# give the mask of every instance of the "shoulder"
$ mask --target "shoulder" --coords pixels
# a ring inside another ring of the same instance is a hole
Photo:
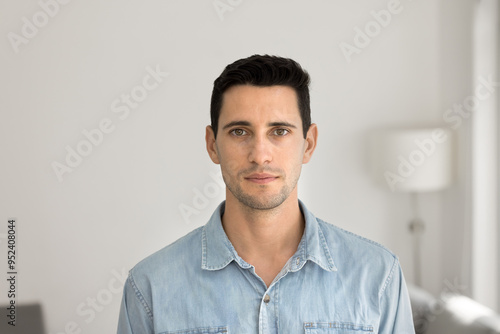
[[[320,230],[324,236],[326,244],[330,252],[335,264],[339,269],[344,268],[362,268],[375,274],[376,273],[381,276],[387,278],[395,268],[399,266],[399,261],[396,255],[386,247],[376,242],[346,230],[317,218],[316,218]]]
[[[387,256],[391,258],[395,258],[395,254],[383,245],[379,243],[346,230],[330,223],[323,221],[322,219],[316,218],[317,221],[321,230],[324,234],[327,239],[332,242],[341,242],[348,246],[361,247],[361,249],[366,250],[380,254],[382,256]]]
[[[199,227],[180,238],[163,248],[145,258],[135,265],[130,271],[130,275],[133,276],[135,281],[139,281],[146,280],[152,283],[157,280],[164,280],[171,275],[173,271],[185,270],[189,265],[201,267],[201,249],[202,231],[203,227]]]

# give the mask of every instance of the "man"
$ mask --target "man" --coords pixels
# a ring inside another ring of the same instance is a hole
[[[316,147],[318,132],[317,125],[311,124],[309,96],[309,76],[294,60],[279,57],[256,55],[230,64],[214,82],[211,105],[211,126],[206,127],[206,147],[212,161],[220,165],[226,188],[226,199],[215,211],[208,223],[142,261],[131,270],[125,286],[118,328],[118,334],[171,333],[391,333],[414,333],[407,290],[398,260],[391,252],[379,245],[329,224],[315,217],[298,198],[297,185],[302,165],[310,160]]]

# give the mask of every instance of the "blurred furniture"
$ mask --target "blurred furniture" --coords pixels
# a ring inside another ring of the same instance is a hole
[[[6,315],[8,305],[1,305],[0,307],[3,311],[0,323],[0,333],[4,334],[46,334],[43,319],[42,308],[40,304],[20,304],[16,306],[16,326],[12,326],[7,323],[9,319]]]
[[[416,286],[409,285],[408,288],[410,296],[413,313],[416,334],[500,334],[500,315],[488,308],[467,297],[455,292],[447,292],[438,297],[435,297],[426,291]]]

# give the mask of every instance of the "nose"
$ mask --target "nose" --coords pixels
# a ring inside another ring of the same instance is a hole
[[[258,165],[264,165],[270,163],[272,160],[272,151],[271,144],[268,139],[265,135],[253,136],[253,138],[250,144],[249,156],[248,157],[249,161]]]

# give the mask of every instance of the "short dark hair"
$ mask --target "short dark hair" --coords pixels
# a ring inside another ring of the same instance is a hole
[[[210,110],[211,118],[211,126],[216,138],[218,127],[218,122],[223,101],[223,95],[230,87],[238,85],[250,85],[264,87],[279,85],[288,86],[294,89],[296,93],[299,111],[302,121],[303,135],[306,139],[307,132],[311,124],[309,87],[310,79],[309,75],[298,63],[291,59],[267,55],[254,55],[247,58],[238,60],[226,67],[219,77],[215,80],[212,93]]]

